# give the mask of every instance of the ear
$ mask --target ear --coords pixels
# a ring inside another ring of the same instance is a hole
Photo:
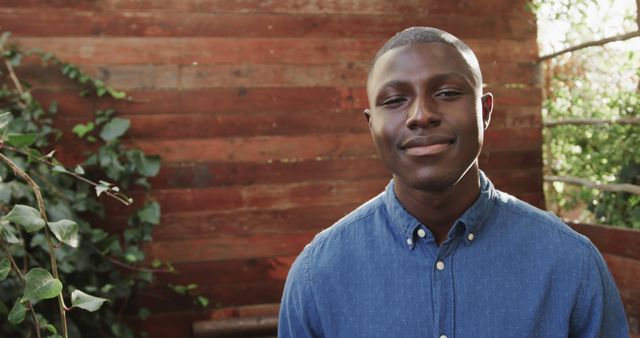
[[[485,93],[481,98],[482,111],[482,115],[484,128],[485,130],[488,128],[490,121],[493,108],[493,95],[490,93]]]
[[[371,110],[369,109],[365,109],[363,113],[364,113],[364,116],[368,124],[370,123],[371,114]]]

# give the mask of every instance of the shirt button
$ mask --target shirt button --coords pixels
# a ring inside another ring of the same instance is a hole
[[[406,241],[407,245],[411,246],[413,243],[412,239],[410,238],[409,237]]]
[[[447,338],[447,336],[445,335],[441,335],[440,338]]]
[[[439,270],[444,270],[445,265],[444,264],[442,261],[438,261],[436,264],[436,268]]]
[[[475,237],[473,233],[469,233],[467,236],[467,238],[469,241],[473,241]]]
[[[417,232],[418,236],[422,238],[424,238],[426,236],[426,232],[422,229],[419,229]]]

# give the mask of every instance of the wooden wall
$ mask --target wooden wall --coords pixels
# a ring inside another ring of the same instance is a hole
[[[306,243],[318,232],[364,201],[379,193],[390,178],[378,161],[361,111],[367,106],[365,83],[369,62],[379,47],[395,32],[412,25],[430,25],[444,29],[464,39],[477,52],[488,88],[495,95],[496,107],[480,163],[497,186],[537,205],[542,205],[540,93],[535,62],[537,54],[535,19],[525,8],[525,0],[408,0],[400,1],[366,0],[1,0],[0,5],[0,28],[10,31],[23,48],[39,47],[79,66],[132,96],[135,101],[115,104],[121,115],[132,120],[130,143],[163,157],[163,170],[153,181],[153,196],[162,204],[162,224],[154,231],[154,242],[147,247],[148,255],[173,262],[181,275],[162,277],[163,281],[182,284],[197,283],[216,306],[278,302],[288,267]],[[19,75],[38,86],[37,96],[46,102],[59,101],[61,126],[88,121],[92,109],[112,102],[79,98],[75,85],[55,74],[26,64]],[[138,300],[154,310],[147,326],[151,337],[189,337],[191,320],[205,315],[193,311],[188,300],[157,290]]]

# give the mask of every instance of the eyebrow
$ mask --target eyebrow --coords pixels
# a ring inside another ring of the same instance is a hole
[[[468,85],[473,88],[476,88],[474,83],[475,78],[469,78],[469,77],[457,72],[450,72],[444,73],[437,74],[427,79],[428,82],[441,81],[446,80],[451,78],[455,78],[462,79]],[[405,86],[410,82],[406,80],[390,80],[379,87],[377,93],[387,88],[397,88]]]

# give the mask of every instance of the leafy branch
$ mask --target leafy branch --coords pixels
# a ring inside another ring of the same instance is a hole
[[[601,46],[612,42],[629,40],[636,37],[640,37],[640,30],[630,32],[597,40],[583,43],[563,49],[559,51],[542,56],[538,58],[538,62],[540,62],[557,57],[557,56],[568,53],[595,46]]]
[[[640,117],[617,117],[615,118],[606,119],[586,118],[576,118],[557,120],[552,119],[544,121],[543,124],[544,127],[551,127],[563,125],[604,125],[623,124],[640,125]]]
[[[592,181],[585,179],[572,176],[564,176],[544,175],[544,181],[551,182],[560,182],[583,186],[586,187],[603,191],[614,192],[621,192],[633,194],[640,195],[640,186],[632,184],[624,183],[626,184],[604,184]]]

